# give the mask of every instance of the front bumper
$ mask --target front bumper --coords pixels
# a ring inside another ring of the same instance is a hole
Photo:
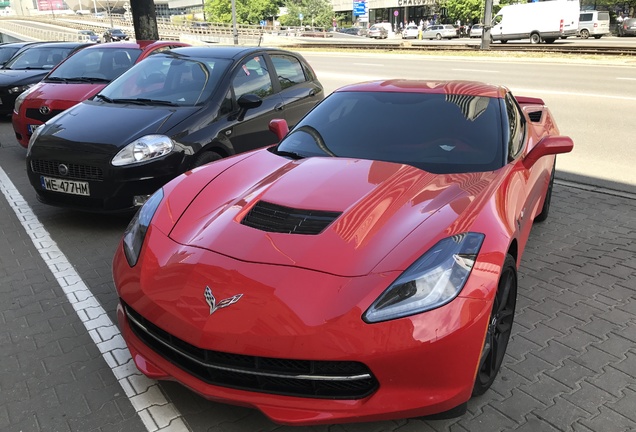
[[[447,305],[425,313],[383,323],[367,324],[360,317],[377,295],[377,288],[385,286],[395,275],[371,275],[360,278],[346,278],[289,267],[244,263],[209,251],[178,245],[151,226],[140,260],[135,267],[129,268],[120,246],[113,263],[115,283],[122,302],[118,309],[118,318],[123,335],[139,370],[151,378],[176,380],[209,400],[257,408],[276,423],[295,425],[372,421],[423,416],[449,411],[470,399],[490,311],[490,302],[482,299],[457,298]],[[209,358],[221,353],[225,356],[246,356],[290,361],[345,362],[364,365],[378,385],[370,385],[371,391],[352,397],[326,397],[280,391],[271,387],[257,388],[200,378],[208,372],[195,373],[177,356],[167,356],[162,348],[152,348],[143,340],[148,340],[126,313],[126,307],[133,309],[136,317],[145,320],[174,345]],[[203,295],[205,286],[212,286],[219,300],[242,292],[241,301],[211,315]]]
[[[135,210],[134,197],[150,195],[166,183],[184,171],[183,156],[181,152],[174,152],[164,157],[134,166],[114,167],[110,162],[114,155],[85,151],[76,151],[38,145],[33,147],[27,158],[27,175],[40,201],[46,204],[84,211],[108,213],[130,212]],[[86,183],[90,195],[86,196],[47,190],[44,186],[44,177]],[[69,174],[63,174],[67,169]]]

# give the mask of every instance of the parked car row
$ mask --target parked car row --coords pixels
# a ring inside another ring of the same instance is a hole
[[[298,425],[377,420],[465,412],[469,398],[486,393],[499,373],[512,332],[517,296],[517,269],[533,223],[545,220],[549,214],[557,155],[573,150],[573,140],[560,134],[550,111],[538,97],[515,97],[506,87],[467,81],[380,80],[346,86],[327,96],[313,69],[300,54],[276,48],[227,46],[191,47],[175,42],[122,42],[99,44],[43,44],[30,48],[6,64],[13,65],[27,53],[45,48],[68,49],[67,59],[53,66],[39,84],[30,87],[16,99],[12,118],[18,141],[27,148],[25,170],[40,202],[65,208],[100,213],[137,211],[124,233],[113,260],[113,278],[119,300],[117,313],[121,331],[138,369],[151,378],[176,380],[211,400],[258,408],[275,422]],[[411,126],[424,118],[426,134]],[[408,135],[396,142],[395,129]]]

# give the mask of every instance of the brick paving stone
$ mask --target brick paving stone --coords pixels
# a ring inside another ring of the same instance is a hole
[[[617,401],[617,398],[609,393],[585,381],[581,381],[578,389],[568,394],[563,394],[562,397],[569,402],[585,410],[591,415],[596,415],[600,413],[599,408],[609,402]]]
[[[578,352],[554,340],[550,340],[552,341],[548,341],[547,346],[541,349],[537,353],[537,355],[554,366],[561,366],[566,359],[572,359],[576,361],[575,358],[578,358]]]
[[[569,387],[545,374],[540,374],[534,382],[521,385],[519,389],[534,398],[543,402],[547,406],[553,405],[555,399],[562,394],[572,392]]]
[[[627,432],[636,430],[636,422],[615,411],[601,405],[600,410],[600,414],[590,419],[578,420],[584,425],[595,431],[616,431]]]
[[[500,412],[505,413],[505,415],[517,423],[520,424],[524,423],[526,416],[535,410],[545,408],[546,404],[541,401],[518,389],[512,389],[512,395],[501,401],[496,401],[492,402],[492,406]]]
[[[591,417],[590,414],[561,397],[557,397],[554,404],[546,409],[533,411],[534,414],[547,421],[551,424],[562,430],[570,430],[575,422]]]
[[[627,386],[635,382],[634,376],[625,373],[612,366],[606,366],[601,374],[597,375],[595,378],[589,379],[589,382],[596,386],[617,397],[622,397]]]

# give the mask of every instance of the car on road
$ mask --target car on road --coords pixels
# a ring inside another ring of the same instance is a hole
[[[75,52],[93,44],[84,42],[50,42],[35,45],[15,56],[0,69],[0,115],[11,114],[16,99],[20,94],[36,84],[64,59]]]
[[[580,12],[578,28],[578,36],[582,39],[588,39],[589,37],[593,37],[599,40],[602,36],[610,34],[610,15],[608,11],[585,10]]]
[[[617,34],[619,37],[628,36],[636,36],[636,18],[628,18],[623,20],[623,22],[618,25],[618,30]]]
[[[129,40],[129,37],[123,30],[115,28],[111,28],[106,30],[103,34],[103,38],[104,42],[126,41]]]
[[[458,38],[458,34],[457,30],[453,25],[447,24],[441,25],[433,25],[428,27],[423,31],[422,38],[425,39],[438,39],[436,40]]]
[[[367,36],[368,34],[368,29],[364,27],[350,27],[342,28],[342,27],[337,29],[337,32],[340,33],[359,36]]]
[[[170,49],[189,45],[185,43],[173,41],[132,41],[107,43],[90,46],[69,57],[48,73],[41,81],[18,96],[15,102],[11,120],[19,144],[26,148],[33,130],[63,111],[82,101],[90,98],[104,88],[107,84],[137,63],[151,55]]]
[[[152,55],[135,65],[88,100],[83,101],[49,120],[34,132],[29,141],[27,152],[27,173],[39,199],[47,204],[94,212],[130,212],[140,205],[158,188],[179,174],[206,163],[275,143],[277,137],[268,130],[269,120],[282,117],[294,125],[324,97],[324,91],[313,70],[301,55],[284,50],[271,48],[221,46],[217,47],[183,47]]]
[[[385,27],[377,25],[374,25],[369,28],[368,35],[368,37],[378,39],[384,39],[388,38],[388,31]]]
[[[410,39],[408,38],[417,39],[418,37],[420,32],[417,26],[415,25],[408,25],[403,29],[402,34],[402,38],[405,39]]]
[[[469,37],[472,38],[481,38],[483,33],[483,25],[481,24],[475,24],[470,28]]]
[[[156,192],[131,221],[113,259],[113,277],[120,301],[117,314],[122,333],[138,369],[151,378],[176,380],[208,399],[257,408],[276,423],[293,425],[372,421],[439,414],[458,415],[465,411],[468,399],[486,392],[497,376],[511,335],[518,288],[517,272],[533,223],[548,218],[557,154],[572,151],[573,140],[560,134],[550,110],[539,97],[516,97],[505,87],[470,81],[415,81],[396,79],[348,85],[332,93],[290,130],[282,118],[269,123],[280,144],[214,162],[174,179]]]
[[[87,41],[95,43],[99,43],[101,42],[101,38],[94,31],[90,30],[79,30],[78,33],[80,40],[85,41]]]

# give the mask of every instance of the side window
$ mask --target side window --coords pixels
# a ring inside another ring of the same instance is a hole
[[[236,99],[246,94],[254,94],[262,98],[265,98],[273,93],[273,86],[266,62],[262,56],[256,56],[246,60],[239,66],[238,71],[232,82]]]
[[[307,79],[304,73],[303,68],[299,60],[291,56],[283,55],[273,55],[271,59],[273,63],[281,88],[285,89],[297,84],[307,81]]]
[[[233,111],[233,107],[232,96],[231,91],[228,91],[225,96],[222,102],[221,103],[219,110],[219,114],[220,116],[228,114],[232,112]]]
[[[506,109],[507,113],[509,130],[508,153],[508,159],[511,160],[517,158],[522,151],[525,134],[525,122],[524,117],[518,105],[511,95],[507,93],[505,100]]]
[[[580,21],[592,21],[592,14],[590,13],[584,13],[580,14]]]

